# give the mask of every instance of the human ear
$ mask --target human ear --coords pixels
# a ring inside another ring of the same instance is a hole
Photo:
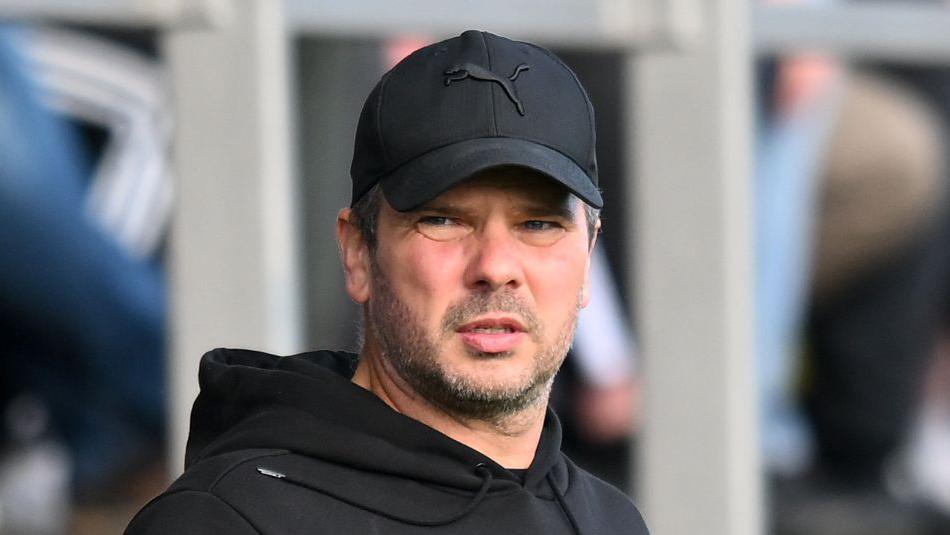
[[[337,239],[345,276],[346,289],[350,297],[359,304],[363,304],[368,301],[370,294],[370,252],[365,239],[357,226],[350,208],[345,208],[340,211],[337,221]]]

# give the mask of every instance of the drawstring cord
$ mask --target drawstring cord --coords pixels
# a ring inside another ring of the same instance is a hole
[[[572,529],[576,535],[582,535],[576,519],[568,506],[564,497],[560,494],[552,476],[552,472],[548,472],[547,479],[556,500],[567,517]]]
[[[327,495],[340,501],[376,514],[389,519],[413,525],[427,527],[446,525],[458,521],[472,512],[483,500],[487,494],[493,476],[484,463],[478,463],[472,469],[482,477],[481,487],[471,501],[460,511],[444,519],[425,521],[416,520],[396,515],[358,502],[324,489],[318,488],[280,472],[259,466],[256,471],[265,476],[286,481],[294,485]]]

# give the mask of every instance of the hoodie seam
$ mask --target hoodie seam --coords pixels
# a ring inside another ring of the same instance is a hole
[[[198,489],[181,489],[163,495],[162,497],[168,497],[187,492],[196,492],[209,495],[225,506],[241,519],[257,533],[263,535],[263,531],[244,514],[225,499],[211,491],[205,491]]]
[[[492,131],[493,136],[499,136],[498,125],[497,112],[495,100],[495,91],[494,84],[486,84],[488,87],[490,107],[491,107]],[[487,40],[485,36],[485,32],[480,32],[480,36],[484,47],[488,70],[492,71],[492,65],[491,54]]]

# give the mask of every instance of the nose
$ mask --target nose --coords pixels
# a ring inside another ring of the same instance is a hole
[[[517,240],[505,223],[498,222],[487,225],[472,235],[473,244],[470,258],[465,275],[465,281],[468,288],[484,291],[496,291],[504,288],[515,289],[521,286],[524,281],[523,263],[520,254]]]

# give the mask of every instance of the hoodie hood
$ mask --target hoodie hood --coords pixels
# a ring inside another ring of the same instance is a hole
[[[247,350],[219,349],[206,353],[201,362],[199,376],[201,391],[193,407],[190,433],[186,453],[186,468],[205,459],[242,449],[278,449],[321,460],[347,470],[346,482],[319,473],[319,469],[287,475],[288,468],[265,463],[259,468],[264,476],[287,478],[289,482],[340,497],[372,510],[380,509],[399,517],[417,515],[419,496],[405,496],[406,479],[421,487],[441,489],[433,499],[455,494],[468,503],[473,497],[520,491],[523,485],[512,473],[483,454],[393,409],[373,394],[350,381],[358,364],[355,354],[321,351],[283,357]],[[568,488],[568,471],[560,453],[561,429],[556,417],[549,408],[536,456],[525,477],[523,489],[545,499],[560,499]]]

